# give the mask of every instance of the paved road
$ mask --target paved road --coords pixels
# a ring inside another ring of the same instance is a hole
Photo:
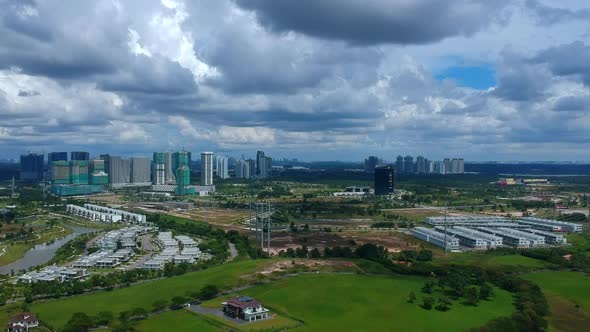
[[[238,252],[234,244],[230,242],[229,245],[230,256],[230,260],[231,260],[235,259],[238,255]]]

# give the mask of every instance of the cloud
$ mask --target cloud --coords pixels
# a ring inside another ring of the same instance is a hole
[[[526,8],[534,14],[536,19],[539,24],[556,24],[566,22],[570,22],[573,20],[590,20],[590,9],[585,9],[585,8],[574,10],[567,8],[562,8],[547,6],[536,0],[526,0]]]
[[[399,1],[377,0],[358,1],[352,0],[326,0],[322,1],[306,0],[293,1],[285,0],[236,0],[242,8],[255,11],[259,21],[263,26],[280,33],[293,31],[324,39],[340,40],[361,45],[386,43],[405,44],[419,44],[435,42],[450,37],[460,35],[469,36],[482,29],[498,18],[507,1],[491,1],[465,0],[446,2],[431,0]]]

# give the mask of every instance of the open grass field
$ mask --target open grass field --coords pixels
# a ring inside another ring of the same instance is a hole
[[[139,307],[151,310],[154,301],[159,300],[169,301],[175,296],[184,296],[190,292],[198,292],[204,285],[213,284],[221,288],[230,288],[239,285],[240,276],[254,272],[270,261],[242,261],[231,263],[201,271],[190,273],[180,276],[159,280],[150,281],[129,287],[110,291],[104,291],[68,298],[34,303],[31,307],[32,311],[39,314],[40,319],[58,330],[62,328],[74,312],[84,312],[90,315],[94,315],[101,311],[110,311],[116,314]]]
[[[408,292],[413,291],[418,295],[418,302],[422,301],[420,290],[424,282],[424,278],[401,276],[372,276],[349,274],[307,274],[277,281],[242,291],[240,295],[252,296],[280,315],[291,317],[304,323],[292,331],[460,331],[480,326],[493,318],[510,315],[513,310],[511,294],[497,289],[495,300],[482,302],[476,307],[467,306],[454,302],[450,311],[446,312],[422,309],[418,303],[407,303]],[[204,306],[216,307],[227,296],[204,303]]]
[[[433,263],[437,265],[457,264],[458,265],[476,265],[482,267],[509,267],[531,269],[545,268],[550,266],[552,264],[539,260],[519,255],[496,255],[477,252],[469,253],[450,253],[445,256],[441,255],[436,258]]]
[[[548,300],[551,310],[551,315],[549,318],[550,330],[555,331],[584,331],[589,329],[590,325],[590,277],[582,273],[561,271],[559,272],[541,272],[524,275],[523,278],[531,281],[540,286]]]
[[[202,317],[185,310],[178,310],[174,311],[169,311],[149,317],[149,318],[140,322],[136,327],[137,331],[146,332],[177,331],[188,331],[211,332],[222,331],[224,330],[211,324]]]

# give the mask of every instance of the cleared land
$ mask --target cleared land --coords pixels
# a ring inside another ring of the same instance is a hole
[[[582,273],[561,271],[563,272],[542,272],[524,275],[523,278],[531,281],[540,286],[548,300],[552,314],[549,318],[550,330],[557,331],[582,331],[587,330],[590,325],[590,277]]]
[[[243,291],[239,294],[249,295],[259,300],[276,313],[302,321],[304,323],[293,331],[460,331],[479,326],[492,319],[497,317],[510,315],[513,310],[511,294],[501,290],[496,290],[496,297],[491,301],[482,301],[477,307],[467,306],[454,302],[450,311],[446,312],[422,309],[418,303],[407,303],[408,292],[413,291],[418,294],[419,302],[422,296],[420,290],[425,278],[400,276],[371,276],[347,274],[308,274],[280,280]],[[207,306],[215,307],[226,297],[206,302]]]

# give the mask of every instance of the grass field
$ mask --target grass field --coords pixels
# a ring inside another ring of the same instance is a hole
[[[204,285],[213,284],[221,288],[230,288],[239,284],[240,276],[254,272],[269,261],[243,261],[231,263],[201,271],[186,274],[181,276],[147,282],[129,287],[110,291],[103,291],[69,298],[36,303],[32,305],[32,311],[39,314],[40,319],[57,329],[61,329],[74,312],[84,312],[90,315],[94,315],[101,311],[110,311],[116,314],[120,312],[140,307],[151,310],[154,301],[159,300],[169,301],[175,296],[184,296],[189,292],[198,292]]]
[[[425,279],[418,277],[395,276],[395,277],[346,274],[308,274],[281,280],[242,291],[240,294],[252,296],[278,314],[295,318],[304,322],[302,326],[294,329],[296,331],[460,331],[482,325],[493,318],[510,315],[513,310],[511,294],[496,289],[496,299],[482,302],[476,307],[466,306],[455,302],[449,312],[422,309],[417,303],[413,304],[407,303],[408,292],[413,291],[418,294],[419,302],[422,296],[420,291]],[[204,303],[207,306],[216,306],[223,298]]]
[[[519,255],[498,255],[479,253],[452,253],[445,256],[439,256],[434,260],[434,264],[441,265],[451,264],[464,265],[476,265],[482,267],[507,267],[531,269],[540,268],[545,268],[550,266],[549,263],[539,260]]]
[[[208,332],[223,331],[223,329],[210,324],[203,317],[193,314],[186,310],[178,310],[174,311],[169,311],[156,315],[152,316],[145,320],[139,323],[136,327],[137,330],[143,332],[157,332],[174,330],[177,331],[193,331]]]
[[[549,319],[550,326],[550,330],[555,331],[579,331],[588,330],[590,323],[590,277],[582,273],[559,271],[561,272],[542,272],[525,275],[522,278],[532,281],[541,287],[550,305],[551,311],[551,315]]]

